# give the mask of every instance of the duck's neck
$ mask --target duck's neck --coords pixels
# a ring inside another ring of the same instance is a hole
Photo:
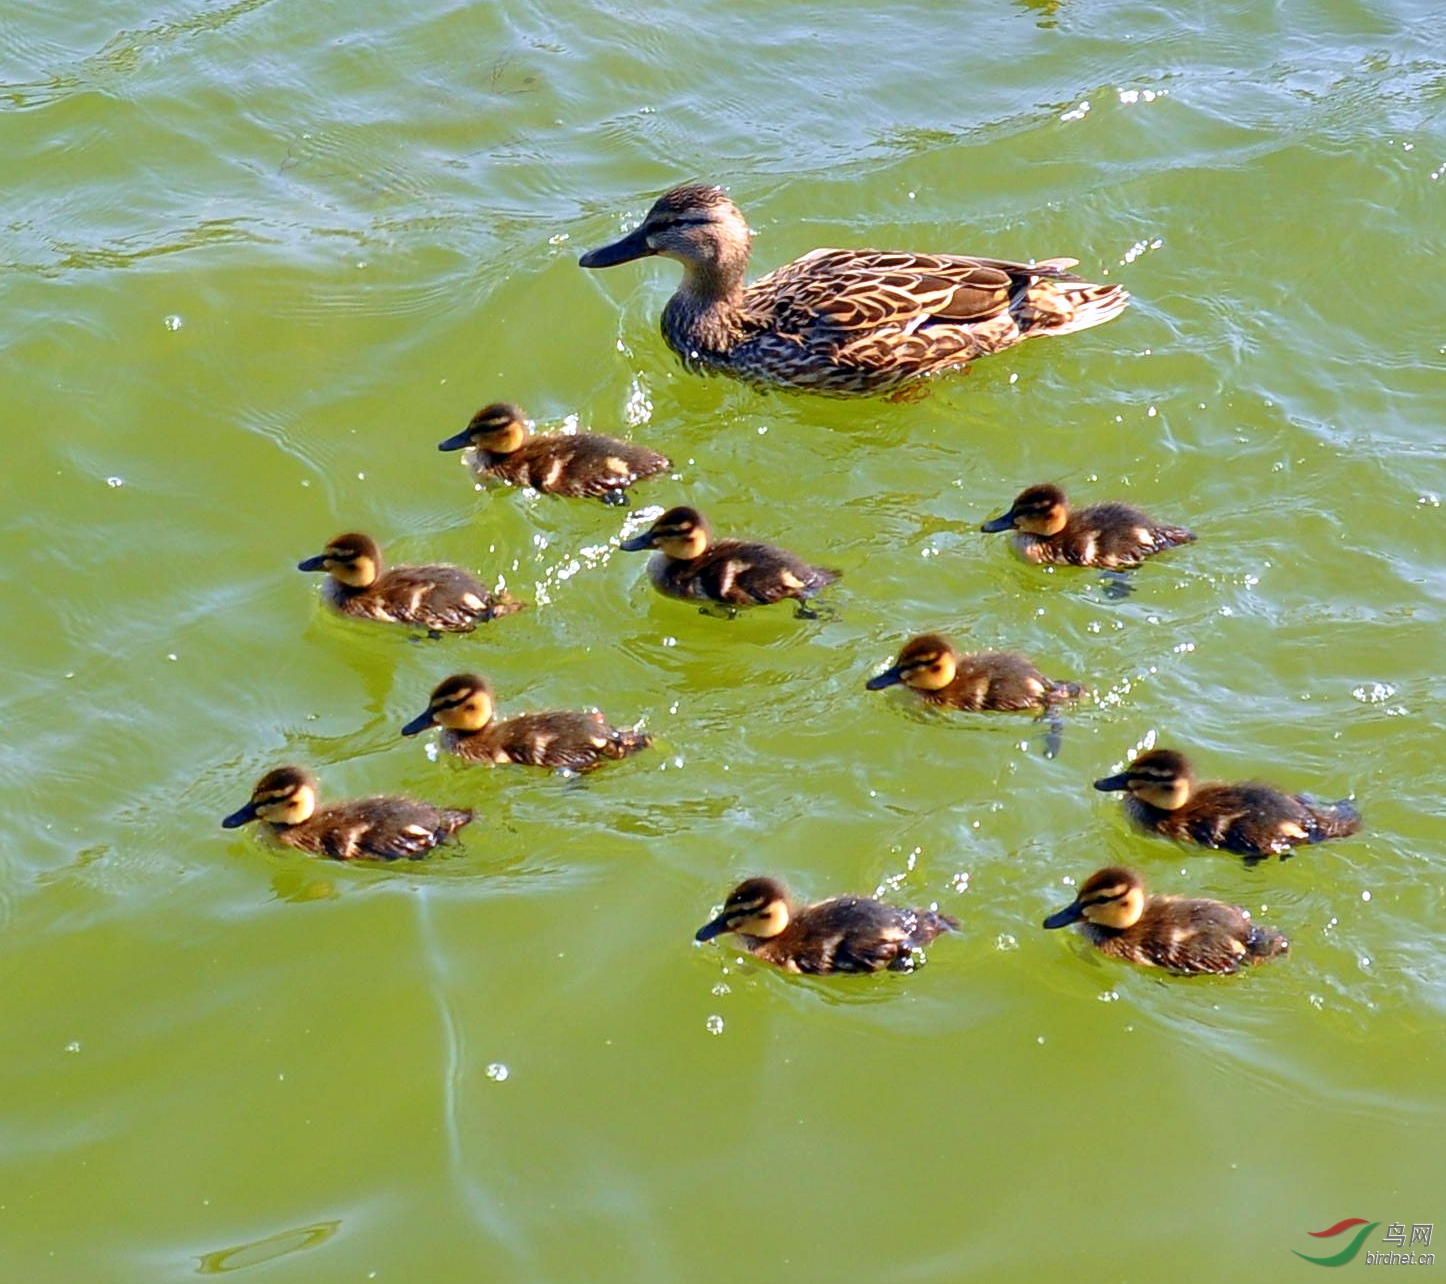
[[[728,353],[750,333],[745,313],[745,279],[747,260],[746,253],[741,259],[722,256],[712,263],[686,263],[684,279],[664,310],[662,328],[668,343],[686,361]]]

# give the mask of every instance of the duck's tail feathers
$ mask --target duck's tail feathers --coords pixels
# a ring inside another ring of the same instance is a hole
[[[454,833],[473,820],[475,814],[472,809],[465,809],[443,808],[435,833],[436,840],[440,842]]]
[[[493,601],[489,606],[486,617],[489,621],[519,612],[527,608],[529,603],[516,599],[508,591],[504,590],[495,595]]]
[[[915,945],[927,945],[943,932],[960,930],[961,925],[958,919],[953,916],[932,909],[916,911],[916,924],[912,934]]]
[[[1305,800],[1313,824],[1308,829],[1309,842],[1314,843],[1349,835],[1358,831],[1362,825],[1360,813],[1348,799],[1326,804]]]
[[[1116,317],[1128,307],[1131,295],[1120,286],[1045,279],[1036,280],[1026,293],[1021,328],[1027,336],[1046,335],[1063,335],[1100,325]]]
[[[1086,693],[1086,688],[1081,684],[1068,681],[1053,681],[1050,688],[1045,692],[1045,699],[1048,703],[1053,704],[1064,701],[1078,699]]]
[[[1157,528],[1154,533],[1157,545],[1161,549],[1174,547],[1195,541],[1197,537],[1194,532],[1186,528],[1168,526]]]

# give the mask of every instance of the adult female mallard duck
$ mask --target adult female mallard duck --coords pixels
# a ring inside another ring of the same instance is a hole
[[[474,818],[473,810],[445,808],[401,796],[381,796],[352,800],[318,808],[316,780],[307,770],[287,765],[267,773],[257,782],[247,803],[222,821],[223,828],[236,828],[259,819],[266,823],[277,841],[308,853],[344,861],[363,859],[420,859]]]
[[[602,499],[605,504],[626,504],[626,488],[671,467],[670,459],[652,449],[608,436],[588,433],[531,435],[523,412],[511,403],[493,403],[478,412],[463,431],[439,443],[439,451],[468,450],[467,461],[480,481],[495,480],[517,486],[528,486],[542,493]]]
[[[1074,902],[1045,919],[1042,926],[1051,930],[1081,921],[1083,933],[1102,953],[1137,964],[1160,967],[1178,974],[1233,973],[1244,965],[1254,965],[1288,952],[1289,942],[1282,934],[1253,923],[1245,910],[1221,901],[1147,894],[1141,878],[1128,868],[1110,867],[1098,871],[1081,884]]]
[[[811,566],[789,552],[767,544],[728,539],[713,541],[706,519],[694,508],[679,506],[664,512],[647,531],[619,543],[623,551],[659,550],[649,561],[648,571],[655,588],[664,595],[689,600],[704,600],[733,608],[771,604],[789,598],[799,602],[796,613],[800,618],[816,618],[817,613],[805,606],[810,597],[840,577],[839,572]]]
[[[378,544],[365,534],[349,533],[332,539],[322,553],[300,562],[297,569],[307,572],[325,571],[329,577],[323,592],[328,604],[341,613],[360,618],[425,627],[434,637],[446,632],[471,632],[477,624],[522,610],[526,604],[505,593],[494,594],[463,569],[445,564],[384,568]]]
[[[963,655],[942,635],[930,634],[912,638],[900,651],[894,664],[865,683],[868,690],[880,690],[899,683],[907,686],[927,702],[943,708],[972,712],[1039,710],[1051,727],[1046,742],[1046,756],[1053,757],[1058,753],[1062,731],[1057,705],[1083,695],[1080,684],[1052,680],[1041,673],[1031,661],[1018,653],[994,651]]]
[[[674,259],[684,268],[684,281],[665,307],[661,328],[668,344],[692,372],[725,374],[760,385],[839,395],[889,394],[912,379],[954,368],[1036,336],[1065,334],[1109,321],[1126,307],[1130,297],[1120,286],[1089,284],[1068,271],[1078,260],[1060,257],[1030,264],[974,257],[819,248],[745,286],[751,234],[740,211],[719,187],[689,184],[659,196],[639,227],[614,243],[581,255],[580,266],[599,269],[654,254]]]
[[[1163,525],[1136,507],[1116,502],[1099,503],[1071,511],[1064,492],[1052,483],[1028,487],[1015,498],[1009,510],[981,526],[981,532],[992,533],[1014,530],[1013,545],[1022,558],[1037,564],[1058,564],[1111,569],[1136,567],[1153,554],[1193,541],[1196,535],[1183,527]]]
[[[1127,792],[1126,814],[1137,827],[1179,840],[1244,855],[1251,860],[1290,855],[1293,848],[1355,833],[1361,826],[1360,816],[1348,800],[1322,804],[1302,795],[1290,795],[1263,783],[1197,785],[1192,766],[1183,754],[1167,749],[1154,749],[1138,755],[1124,772],[1094,781],[1095,790]]]
[[[501,722],[494,720],[495,706],[490,683],[476,674],[457,674],[439,683],[432,693],[426,710],[401,728],[404,736],[416,735],[434,724],[442,728],[440,748],[471,762],[512,763],[583,772],[589,771],[610,759],[617,760],[648,747],[652,739],[644,732],[611,726],[599,711],[554,711],[523,714]]]
[[[803,907],[792,905],[784,886],[772,878],[751,878],[738,885],[729,895],[720,914],[697,931],[694,939],[702,943],[728,931],[736,934],[749,953],[788,971],[815,974],[873,972],[882,969],[909,971],[923,961],[916,952],[943,932],[960,928],[957,920],[936,910],[900,909],[872,899],[846,895]]]

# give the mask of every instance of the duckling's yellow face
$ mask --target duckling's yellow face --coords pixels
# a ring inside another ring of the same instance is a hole
[[[986,532],[1014,528],[1029,534],[1046,537],[1055,535],[1063,530],[1068,520],[1068,509],[1064,492],[1056,486],[1045,484],[1028,488],[1017,496],[1008,512],[983,527]]]
[[[510,454],[519,449],[527,438],[527,425],[521,410],[509,403],[496,403],[482,409],[471,420],[465,433],[469,444],[484,452],[496,454]]]
[[[315,780],[308,773],[298,768],[284,767],[269,773],[258,781],[247,804],[222,820],[223,827],[235,828],[257,819],[284,826],[300,824],[311,817],[317,805]]]
[[[1097,925],[1116,930],[1128,929],[1138,922],[1144,911],[1146,899],[1143,883],[1132,871],[1118,867],[1112,867],[1096,872],[1080,887],[1074,902],[1045,920],[1043,926],[1047,928],[1057,928],[1082,919]]]
[[[297,568],[303,571],[324,571],[346,586],[363,590],[375,582],[380,572],[381,560],[378,545],[366,535],[352,533],[340,536],[330,542],[322,553],[299,563]]]
[[[730,893],[720,914],[697,931],[695,941],[707,941],[727,931],[751,937],[766,939],[778,936],[788,927],[791,916],[786,891],[773,879],[759,878],[747,880]]]
[[[1184,755],[1168,750],[1153,750],[1137,757],[1124,772],[1094,782],[1094,788],[1103,791],[1127,790],[1132,796],[1153,807],[1168,811],[1178,810],[1188,802],[1193,791],[1193,773]]]
[[[895,664],[866,683],[867,689],[876,690],[900,683],[917,690],[934,691],[947,687],[957,675],[957,654],[951,644],[940,635],[924,635],[910,641],[900,652]]]
[[[465,733],[478,732],[490,723],[494,715],[494,704],[489,685],[484,678],[474,674],[460,674],[447,679],[434,689],[426,711],[402,728],[403,735],[414,735],[434,724],[450,730]]]
[[[638,551],[649,548],[657,548],[669,559],[691,561],[707,552],[710,542],[708,526],[702,515],[692,508],[676,507],[664,513],[648,531],[620,543],[622,551]]]

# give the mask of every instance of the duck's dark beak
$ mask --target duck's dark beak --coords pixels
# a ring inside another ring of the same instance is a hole
[[[903,679],[901,668],[896,665],[866,681],[866,690],[880,690],[901,683]]]
[[[1076,900],[1068,906],[1047,917],[1043,922],[1043,927],[1047,929],[1053,929],[1065,927],[1083,918],[1084,914],[1083,906]]]
[[[459,450],[468,447],[471,443],[471,432],[470,428],[462,431],[438,444],[438,450],[443,452]]]
[[[656,543],[653,530],[649,530],[619,543],[619,548],[623,551],[641,551],[654,547]]]
[[[1012,509],[1002,515],[982,524],[980,530],[984,533],[996,533],[1015,528],[1015,515]]]
[[[434,724],[434,716],[432,708],[428,708],[424,712],[408,722],[401,730],[401,734],[405,736],[412,736],[420,733]]]
[[[298,570],[306,572],[316,572],[325,570],[326,557],[323,553],[304,560],[297,565]]]
[[[1130,772],[1126,771],[1119,774],[1094,781],[1093,786],[1097,791],[1122,791],[1128,788],[1131,778]]]
[[[645,230],[641,226],[616,242],[584,253],[579,260],[580,267],[592,269],[609,267],[652,255],[657,252],[647,243]]]
[[[695,934],[695,942],[706,942],[729,930],[726,911],[699,929]]]
[[[245,806],[224,818],[221,823],[223,828],[232,829],[240,827],[256,819],[257,815],[255,802],[248,802]]]

